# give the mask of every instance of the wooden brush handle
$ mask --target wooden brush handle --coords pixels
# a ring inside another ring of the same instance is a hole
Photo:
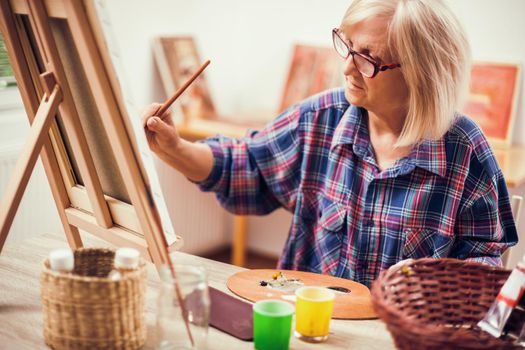
[[[166,111],[173,103],[191,84],[204,70],[210,63],[210,60],[207,60],[184,84],[184,85],[177,90],[161,107],[156,113],[156,117],[157,116],[161,117]]]

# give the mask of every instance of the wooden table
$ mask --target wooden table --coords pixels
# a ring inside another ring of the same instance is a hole
[[[0,258],[0,349],[46,349],[42,333],[43,329],[41,309],[39,280],[41,263],[51,249],[68,246],[64,234],[44,234],[19,244],[7,244]],[[394,348],[393,342],[384,324],[378,320],[356,321],[332,320],[330,338],[325,344],[311,344],[300,341],[292,337],[290,349],[389,349]],[[208,271],[210,285],[224,291],[228,291],[225,282],[229,275],[245,269],[182,253],[175,253],[176,262],[203,265]],[[147,313],[148,335],[145,349],[155,349],[155,309],[159,280],[153,264],[148,263]],[[253,349],[253,342],[244,342],[210,327],[208,341],[209,349]],[[109,244],[89,234],[82,234],[86,246],[107,247]]]

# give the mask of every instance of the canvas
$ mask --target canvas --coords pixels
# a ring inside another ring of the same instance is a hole
[[[281,101],[279,110],[282,111],[294,104],[310,96],[327,89],[342,86],[344,82],[343,67],[344,62],[331,47],[321,47],[305,45],[295,45],[293,51],[286,82]]]
[[[503,145],[508,146],[511,142],[513,127],[515,118],[520,76],[520,66],[516,64],[512,64],[491,62],[475,62],[472,68],[469,95],[466,105],[464,109],[464,113],[474,119],[480,126],[492,145],[497,146]]]

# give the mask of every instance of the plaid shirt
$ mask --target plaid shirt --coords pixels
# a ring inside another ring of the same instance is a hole
[[[322,93],[290,108],[259,132],[254,131],[241,140],[219,136],[205,140],[214,153],[214,165],[210,176],[198,185],[203,191],[215,191],[218,199],[225,208],[237,214],[266,214],[281,206],[294,214],[288,238],[278,268],[306,270],[351,279],[369,286],[381,271],[403,259],[429,257],[437,258],[450,257],[500,265],[502,252],[508,247],[517,243],[517,234],[511,211],[507,189],[501,170],[480,128],[466,116],[459,116],[444,137],[436,141],[425,141],[412,148],[411,153],[384,171],[379,171],[369,137],[367,110],[349,105],[341,88]]]

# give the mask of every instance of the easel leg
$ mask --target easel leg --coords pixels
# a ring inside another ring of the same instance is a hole
[[[7,187],[6,194],[0,206],[0,253],[6,240],[12,223],[26,187],[35,164],[43,145],[44,140],[49,130],[51,124],[56,114],[58,106],[62,98],[60,87],[56,84],[50,96],[46,94],[38,109],[31,128],[29,137],[16,164],[11,180]]]

